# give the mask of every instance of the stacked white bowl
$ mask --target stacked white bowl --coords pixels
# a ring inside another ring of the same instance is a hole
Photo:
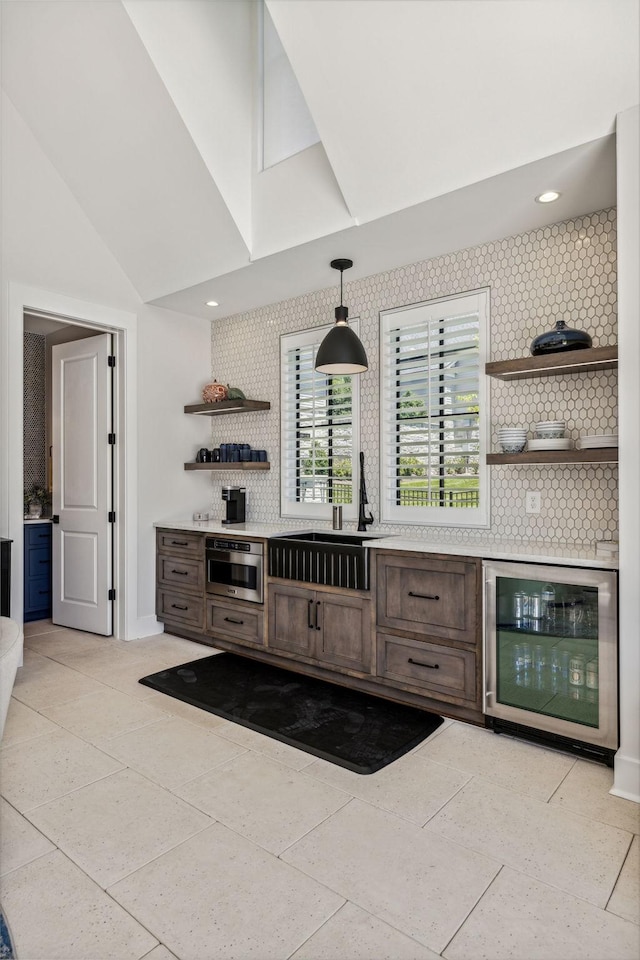
[[[527,428],[509,427],[498,429],[498,441],[504,453],[520,453],[524,448],[526,443],[527,433]]]
[[[565,432],[565,421],[539,421],[534,426],[535,437],[539,439],[555,439],[564,438]]]

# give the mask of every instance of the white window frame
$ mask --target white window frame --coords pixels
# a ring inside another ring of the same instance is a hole
[[[281,517],[315,520],[330,520],[332,515],[332,504],[301,502],[287,498],[287,475],[289,467],[296,455],[295,423],[290,418],[290,413],[286,364],[287,354],[294,348],[315,345],[314,360],[321,342],[335,324],[330,324],[290,334],[283,334],[280,338],[280,414],[281,430],[280,443],[281,447],[280,460]],[[352,504],[343,504],[343,518],[347,520],[357,519],[358,513],[360,428],[360,379],[358,375],[351,376],[352,427],[352,442],[351,451],[352,473]],[[348,321],[355,334],[359,336],[359,319],[355,318]],[[316,372],[318,378],[328,379],[327,375]]]
[[[380,312],[380,362],[381,366],[380,397],[381,430],[380,435],[380,467],[381,521],[384,523],[488,528],[490,524],[490,503],[489,472],[486,465],[489,419],[489,389],[485,372],[490,312],[490,292],[487,287],[475,290],[387,310]],[[432,321],[452,316],[457,308],[458,300],[461,313],[478,312],[479,321],[478,368],[479,428],[479,462],[478,466],[479,506],[460,508],[399,505],[395,503],[396,489],[391,460],[395,460],[395,418],[392,414],[393,394],[396,390],[392,380],[393,371],[387,339],[389,331],[403,325],[410,326],[424,318]]]

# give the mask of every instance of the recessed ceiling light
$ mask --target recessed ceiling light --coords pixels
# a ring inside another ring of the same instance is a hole
[[[536,197],[535,196],[535,201],[541,203],[548,203],[553,202],[559,198],[561,194],[557,191],[553,190],[549,190],[542,193]]]
[[[205,305],[211,307],[215,307],[219,305],[218,301],[213,300],[209,300],[211,301],[207,301]]]

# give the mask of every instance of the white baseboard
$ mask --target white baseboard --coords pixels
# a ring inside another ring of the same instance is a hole
[[[622,756],[619,751],[614,758],[614,784],[610,791],[612,795],[636,802],[640,804],[640,760],[632,757],[628,757]]]
[[[130,630],[129,640],[141,639],[145,637],[161,634],[164,632],[164,624],[156,619],[154,614],[143,617],[139,617],[133,624]]]

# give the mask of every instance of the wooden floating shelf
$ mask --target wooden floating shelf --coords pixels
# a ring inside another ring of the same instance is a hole
[[[555,376],[616,368],[618,363],[618,346],[604,346],[508,360],[487,362],[484,369],[488,376],[504,380],[512,380],[548,376]]]
[[[270,402],[265,401],[242,399],[226,400],[210,403],[193,404],[184,406],[184,413],[197,415],[212,416],[235,413],[256,411],[259,410],[269,410],[271,406]]]
[[[578,464],[601,463],[618,463],[618,447],[614,448],[601,448],[567,451],[535,451],[512,454],[488,454],[485,461],[490,465],[511,464],[515,465],[536,464]]]
[[[261,461],[242,461],[238,462],[189,462],[184,464],[185,470],[269,470],[271,466],[269,462]]]

